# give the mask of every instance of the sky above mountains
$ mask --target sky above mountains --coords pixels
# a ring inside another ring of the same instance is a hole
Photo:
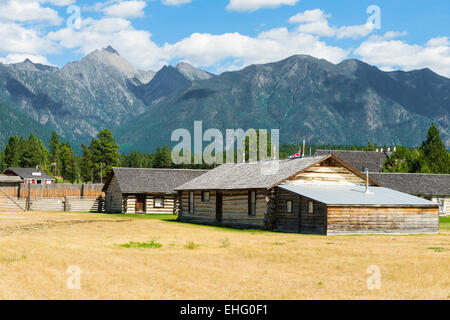
[[[442,75],[450,77],[450,2],[446,0],[423,1],[419,0],[338,0],[108,0],[104,1],[70,0],[0,0],[0,62],[7,63],[22,62],[26,57],[35,62],[58,66],[62,66],[71,61],[78,60],[90,52],[110,45],[137,68],[145,70],[158,70],[165,64],[175,64],[180,61],[185,61],[214,73],[239,69],[250,64],[272,62],[296,54],[307,54],[336,63],[349,58],[357,58],[386,70],[400,69],[405,70],[419,69],[427,67]]]

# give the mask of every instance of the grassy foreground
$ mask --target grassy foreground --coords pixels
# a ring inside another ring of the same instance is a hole
[[[450,218],[442,218],[439,235],[371,236],[320,236],[276,233],[250,230],[240,231],[229,229],[178,223],[170,216],[161,217],[63,213],[0,213],[0,299],[450,299]],[[373,265],[380,269],[380,289],[369,290],[366,282],[372,275]],[[80,289],[69,289],[67,284],[72,278],[73,265],[80,269]]]

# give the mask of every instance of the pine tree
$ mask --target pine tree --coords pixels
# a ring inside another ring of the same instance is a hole
[[[19,167],[20,165],[20,159],[22,151],[19,138],[15,136],[11,136],[13,137],[10,137],[8,143],[5,148],[4,151],[4,161],[6,165],[6,167]]]
[[[55,170],[51,170],[54,175],[56,175],[60,174],[61,168],[60,150],[61,144],[60,139],[56,132],[54,131],[53,130],[49,143],[49,162],[57,164],[56,165],[52,167]],[[50,170],[52,166],[49,165]]]
[[[441,140],[439,135],[439,131],[433,123],[429,129],[426,140],[422,144],[420,148],[421,153],[423,158],[423,162],[421,172],[428,173],[441,173],[450,174],[450,156]]]
[[[65,182],[67,181],[73,183],[78,177],[78,171],[76,162],[76,158],[74,153],[69,142],[64,143],[59,146],[60,151],[59,151],[61,163],[61,174]]]
[[[45,169],[46,159],[46,150],[41,140],[36,138],[33,134],[31,134],[25,144],[25,147],[20,160],[20,166],[24,168],[29,168],[33,167],[38,166]]]
[[[112,169],[120,164],[120,154],[118,150],[119,146],[115,140],[110,130],[105,129],[99,132],[96,139],[92,139],[91,144],[89,147],[89,156],[93,171],[94,181],[97,182],[104,181],[107,176]]]
[[[93,173],[92,165],[89,148],[86,145],[82,144],[81,147],[82,147],[82,151],[83,153],[78,162],[79,164],[79,168],[81,180],[85,183],[87,183],[93,180]]]
[[[153,167],[158,168],[170,168],[172,167],[171,154],[169,147],[167,145],[163,147],[158,147],[156,152],[154,155],[154,162]]]

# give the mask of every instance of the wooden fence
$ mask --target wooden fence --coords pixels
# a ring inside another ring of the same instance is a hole
[[[102,192],[103,184],[58,184],[48,185],[42,184],[38,185],[26,184],[22,183],[16,186],[0,185],[1,194],[6,196],[26,199],[51,198],[78,197],[88,199],[94,199],[100,196],[105,197],[104,193]]]

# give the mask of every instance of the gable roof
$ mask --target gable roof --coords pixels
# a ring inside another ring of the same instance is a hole
[[[324,156],[319,156],[299,158],[290,160],[285,159],[281,160],[274,160],[258,162],[230,164],[224,164],[189,182],[176,188],[175,190],[200,190],[204,189],[215,190],[252,189],[270,188],[281,183],[285,180],[312,166],[329,158],[332,158],[352,172],[363,178],[363,174],[342,161],[333,155],[326,155]],[[371,180],[371,182],[378,185],[376,181]],[[276,169],[271,172],[271,168]]]
[[[23,179],[44,180],[54,180],[54,178],[49,175],[44,171],[39,169],[33,168],[9,168],[4,171],[5,174],[9,171],[17,175]],[[41,175],[34,175],[32,174],[37,172],[41,173],[39,174]]]
[[[450,195],[450,174],[427,174],[405,173],[371,173],[370,176],[381,183],[384,186],[388,188],[415,195]]]
[[[113,168],[111,173],[109,175],[103,188],[103,191],[106,192],[112,180],[113,176],[115,176],[119,185],[121,192],[127,194],[154,193],[163,193],[170,194],[175,192],[174,188],[206,173],[208,170],[176,169],[134,168]]]
[[[381,172],[381,169],[388,157],[389,157],[390,153],[386,152],[364,151],[333,150],[316,150],[315,155],[320,156],[329,154],[333,154],[346,162],[362,172],[367,168],[369,169],[369,172]]]
[[[359,185],[325,185],[303,184],[298,185],[288,184],[281,184],[278,187],[328,205],[335,206],[351,205],[360,206],[390,206],[435,207],[439,204],[418,197],[383,187],[370,187],[369,194],[365,194],[365,186]]]

